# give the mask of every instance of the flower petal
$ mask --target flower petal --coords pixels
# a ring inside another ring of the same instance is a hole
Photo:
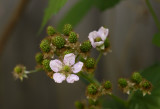
[[[62,68],[62,62],[56,59],[55,60],[51,60],[50,63],[50,68],[55,72],[59,72]]]
[[[83,62],[79,62],[75,64],[72,68],[73,73],[77,73],[80,72],[83,66]]]
[[[75,55],[73,53],[69,53],[71,54],[68,54],[64,56],[64,60],[63,61],[65,65],[72,66],[75,62]]]
[[[91,43],[94,48],[96,47],[95,42],[96,41],[94,41],[96,37],[98,37],[97,31],[92,31],[94,32],[90,32],[88,37]]]
[[[57,83],[62,83],[66,78],[64,74],[60,73],[54,73],[53,76],[54,81]]]
[[[96,47],[97,46],[100,46],[105,42],[101,41],[99,42],[95,42]]]
[[[109,29],[107,29],[103,27],[102,27],[98,30],[98,34],[104,42],[105,38],[106,39],[109,33]]]
[[[72,74],[70,75],[66,78],[66,81],[69,83],[74,83],[74,82],[79,80],[79,77],[77,75],[73,74]]]

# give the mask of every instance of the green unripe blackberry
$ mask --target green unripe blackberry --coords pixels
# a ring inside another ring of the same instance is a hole
[[[84,107],[85,107],[83,103],[79,101],[76,101],[75,103],[76,109],[84,109]]]
[[[88,52],[92,47],[91,42],[90,41],[86,41],[82,43],[80,47],[80,50],[83,52]]]
[[[108,48],[110,46],[110,42],[109,42],[108,38],[107,38],[104,43],[105,48]]]
[[[118,81],[118,82],[120,86],[120,87],[125,88],[128,84],[126,79],[122,78],[121,77]]]
[[[49,40],[45,39],[41,41],[40,46],[41,50],[44,52],[49,52],[50,50],[51,49]]]
[[[152,86],[150,82],[149,81],[145,81],[144,83],[143,81],[142,87],[145,89],[151,89]]]
[[[38,53],[35,55],[35,59],[37,63],[41,64],[43,60],[43,54],[42,53]]]
[[[139,72],[134,72],[132,75],[131,80],[132,78],[132,81],[136,83],[137,84],[138,84],[142,81],[142,77]]]
[[[107,89],[111,89],[112,87],[112,85],[110,81],[106,81],[104,84],[104,87],[107,91]]]
[[[52,26],[48,26],[47,29],[47,34],[50,36],[54,35],[56,32],[55,30]]]
[[[48,64],[50,64],[50,60],[46,59],[45,58],[42,62],[42,63],[44,70],[51,71],[50,65]]]
[[[77,41],[77,34],[74,32],[70,32],[69,37],[69,39],[68,39],[70,43],[76,43]]]
[[[63,48],[66,42],[64,38],[61,36],[57,36],[52,39],[52,43],[59,49]]]
[[[93,95],[95,95],[98,91],[98,87],[94,84],[90,84],[87,88],[87,90],[88,94]]]
[[[95,59],[93,58],[87,58],[87,61],[86,59],[85,64],[86,68],[94,68],[95,64]]]
[[[14,72],[18,73],[16,74],[22,73],[23,70],[21,66],[17,65],[14,69]]]
[[[68,36],[69,34],[72,30],[72,25],[68,24],[66,24],[65,26],[64,24],[63,34]]]

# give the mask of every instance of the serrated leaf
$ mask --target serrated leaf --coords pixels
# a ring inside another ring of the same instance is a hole
[[[58,30],[62,30],[63,25],[68,23],[72,25],[74,27],[78,24],[81,19],[86,15],[93,5],[92,3],[94,2],[91,0],[81,0],[77,2],[66,14],[60,21],[58,24]]]
[[[95,0],[95,6],[101,10],[102,11],[103,11],[114,6],[120,2],[122,0]]]
[[[160,64],[155,64],[157,65],[154,65],[150,67],[143,71],[142,72],[142,76],[148,80],[153,84],[153,89],[151,93],[151,95],[147,95],[143,97],[141,92],[139,92],[139,91],[135,93],[131,100],[129,105],[129,109],[160,109]]]
[[[159,47],[160,47],[160,33],[156,33],[158,34],[155,34],[152,40],[153,44],[154,44]]]
[[[68,0],[49,0],[48,6],[45,10],[44,16],[42,22],[39,32],[40,33],[43,29],[49,19],[61,9],[67,1]]]

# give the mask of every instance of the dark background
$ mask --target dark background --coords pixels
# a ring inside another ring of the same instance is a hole
[[[73,84],[61,83],[63,84],[57,84],[52,80],[46,76],[45,72],[39,72],[28,76],[30,77],[22,82],[18,81],[20,80],[15,81],[11,73],[13,68],[17,64],[24,64],[27,68],[29,70],[33,69],[36,64],[34,58],[35,54],[39,51],[39,44],[41,40],[46,36],[45,30],[37,37],[37,33],[40,27],[44,13],[44,10],[48,4],[48,0],[29,0],[20,18],[12,31],[8,31],[9,33],[9,37],[3,51],[0,55],[0,109],[74,109],[74,101],[81,100],[85,98],[85,85],[80,81]],[[110,30],[110,39],[113,52],[104,57],[100,60],[98,68],[96,74],[97,79],[101,81],[106,80],[111,80],[114,85],[114,93],[120,96],[124,96],[118,88],[116,84],[119,77],[129,77],[133,71],[138,71],[143,69],[151,65],[160,60],[160,49],[152,44],[152,39],[153,35],[158,31],[150,13],[147,8],[144,0],[124,0],[119,4],[115,7],[104,12],[100,12],[98,9],[94,8],[89,12],[75,29],[80,35],[80,41],[86,40],[90,31],[97,30],[101,26],[107,26]],[[2,37],[1,35],[6,29],[12,16],[14,16],[14,12],[21,0],[0,0],[0,38]],[[69,0],[59,13],[50,20],[47,25],[51,25],[56,26],[57,22],[62,18],[64,14],[77,0]],[[160,7],[160,0],[152,0],[152,4],[157,13],[159,13]],[[98,54],[95,49],[93,53],[94,57]],[[159,18],[160,20],[160,15],[157,14]]]

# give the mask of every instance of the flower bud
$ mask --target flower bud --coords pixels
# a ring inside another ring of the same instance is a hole
[[[94,84],[90,84],[87,88],[87,90],[88,94],[93,95],[97,94],[98,92],[98,87]]]
[[[50,65],[48,64],[50,64],[50,60],[46,59],[45,58],[42,62],[42,63],[44,70],[49,71],[51,71]]]
[[[95,66],[95,59],[93,58],[87,58],[86,62],[85,63],[86,68],[94,68]]]
[[[86,41],[82,43],[80,47],[80,50],[83,52],[88,52],[92,47],[91,42],[90,41]]]
[[[105,82],[103,87],[107,90],[112,88],[112,85],[110,81],[107,81]]]
[[[72,30],[72,26],[70,24],[66,24],[65,26],[64,24],[63,34],[68,36],[69,34]]]
[[[40,46],[41,50],[44,52],[49,52],[50,50],[51,49],[49,40],[45,39],[41,41]]]
[[[74,32],[70,32],[69,37],[69,39],[68,39],[70,43],[76,43],[77,41],[77,34]]]
[[[52,26],[48,26],[47,29],[47,33],[49,36],[53,36],[56,32],[54,28]]]
[[[122,78],[121,77],[118,81],[120,87],[125,88],[128,84],[126,79]]]
[[[142,81],[142,77],[139,72],[134,72],[132,75],[131,79],[134,83],[138,84]]]
[[[109,41],[107,37],[104,43],[105,48],[108,48],[110,46],[110,42]]]
[[[43,58],[43,54],[42,53],[38,53],[35,55],[35,59],[38,64],[42,64]]]
[[[83,103],[79,101],[76,101],[75,103],[76,109],[84,109],[85,107]]]
[[[53,38],[52,41],[53,45],[54,45],[59,49],[63,48],[66,42],[64,38],[61,36],[57,36]]]

